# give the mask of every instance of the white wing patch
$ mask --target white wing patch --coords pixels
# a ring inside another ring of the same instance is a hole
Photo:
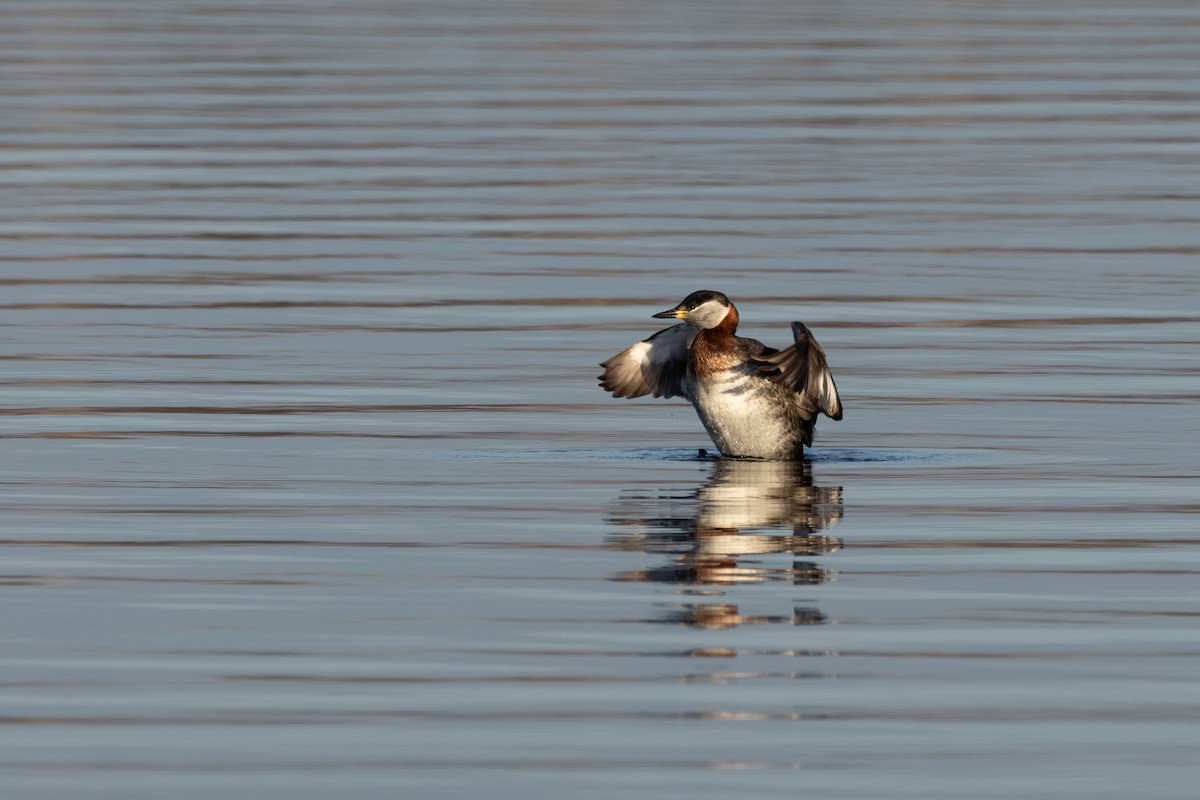
[[[793,322],[792,327],[795,343],[779,352],[757,358],[763,373],[772,379],[789,387],[800,396],[803,409],[814,417],[818,411],[835,420],[842,419],[842,406],[834,380],[828,366],[824,352],[807,327],[799,322]]]
[[[650,394],[657,397],[687,396],[686,375],[688,351],[699,330],[685,322],[660,331],[602,363],[605,372],[599,377],[601,387],[620,398],[633,398]]]

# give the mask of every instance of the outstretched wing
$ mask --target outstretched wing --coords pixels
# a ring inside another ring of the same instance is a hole
[[[828,366],[824,352],[807,327],[799,322],[792,322],[792,329],[795,340],[794,344],[780,351],[760,356],[755,359],[763,373],[772,379],[787,386],[800,395],[802,406],[805,412],[815,416],[818,410],[834,420],[842,419],[842,406],[834,380]]]
[[[610,392],[616,397],[632,398],[651,394],[656,397],[686,396],[686,371],[688,350],[699,330],[685,322],[660,331],[600,364],[605,370],[599,377],[601,387]]]

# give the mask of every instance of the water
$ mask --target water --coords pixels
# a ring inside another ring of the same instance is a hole
[[[3,363],[0,708],[4,795],[23,798],[404,797],[597,797],[1192,797],[1195,785],[1200,547],[1197,432],[1200,12],[1188,2],[709,4],[18,2],[0,8],[0,359]],[[649,316],[698,288],[725,290],[739,304],[745,334],[782,346],[792,318],[808,323],[827,351],[847,408],[843,423],[822,422],[807,468],[697,460],[708,439],[685,404],[612,400],[595,387],[596,364],[659,327]]]

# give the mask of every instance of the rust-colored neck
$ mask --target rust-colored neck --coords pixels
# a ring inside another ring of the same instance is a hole
[[[713,330],[729,335],[735,334],[738,325],[739,319],[738,313],[735,306],[731,303],[727,314],[722,320]]]
[[[718,326],[700,331],[691,347],[691,361],[697,376],[704,378],[718,373],[723,370],[735,367],[742,357],[734,346],[733,339],[738,323],[738,314],[731,304],[729,310]]]

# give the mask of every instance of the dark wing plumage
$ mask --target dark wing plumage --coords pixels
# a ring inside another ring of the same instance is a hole
[[[842,406],[834,380],[828,366],[824,352],[807,327],[799,322],[792,322],[792,329],[795,340],[794,344],[780,351],[757,356],[755,360],[764,374],[773,380],[787,386],[800,395],[803,410],[813,416],[819,411],[836,421],[842,419]]]
[[[761,360],[764,356],[776,354],[780,351],[765,345],[758,340],[737,336],[735,339],[738,349],[749,358],[756,361]]]
[[[689,348],[699,330],[685,322],[660,331],[600,364],[605,371],[599,378],[601,386],[616,397],[633,398],[650,394],[656,397],[686,396],[686,371]]]

